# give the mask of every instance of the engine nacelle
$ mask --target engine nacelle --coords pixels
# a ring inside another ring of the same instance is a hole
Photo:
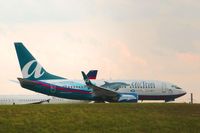
[[[119,102],[138,102],[138,94],[136,93],[120,93],[120,95],[118,101]]]

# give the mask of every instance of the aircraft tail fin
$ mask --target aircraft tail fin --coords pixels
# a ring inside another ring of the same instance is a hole
[[[88,79],[93,80],[95,80],[97,76],[98,70],[90,70],[87,75]]]
[[[57,79],[64,79],[64,78],[57,76],[51,74],[46,71],[37,61],[21,42],[16,42],[14,43],[18,59],[22,73],[24,79],[35,80],[40,80]]]

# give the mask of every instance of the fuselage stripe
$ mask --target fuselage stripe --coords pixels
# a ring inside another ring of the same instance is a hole
[[[60,91],[69,92],[79,93],[83,94],[87,94],[91,95],[93,93],[91,91],[87,91],[74,89],[66,88],[53,85],[48,84],[43,82],[39,82],[37,81],[36,83],[42,86],[47,87],[46,89],[55,89]],[[51,88],[52,87],[54,88]]]

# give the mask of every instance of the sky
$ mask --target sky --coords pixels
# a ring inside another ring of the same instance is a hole
[[[33,94],[33,92],[23,89],[17,84],[10,81],[22,76],[17,59],[13,43],[22,41],[47,71],[71,79],[82,79],[80,71],[88,71],[91,69],[99,69],[98,79],[138,79],[167,81],[178,85],[188,92],[188,94],[180,100],[188,102],[190,93],[194,93],[195,102],[200,102],[200,88],[199,86],[200,74],[200,1],[198,0],[140,0],[20,0],[16,1],[10,0],[0,0],[0,59],[1,63],[0,68],[0,84],[1,82],[0,94]]]

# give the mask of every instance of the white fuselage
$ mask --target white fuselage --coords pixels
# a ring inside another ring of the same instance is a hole
[[[101,86],[107,89],[109,89],[113,90],[117,92],[126,93],[136,92],[138,94],[139,98],[139,100],[170,100],[168,101],[174,100],[179,97],[185,95],[186,93],[183,89],[173,84],[167,82],[151,80],[113,80],[109,81],[97,80],[91,81],[98,86]]]
[[[68,99],[58,98],[50,96],[42,95],[43,94],[38,95],[38,94],[36,95],[0,95],[0,105],[4,105],[19,104],[49,104],[47,103],[51,104],[55,104],[70,103],[78,103],[83,101],[76,100],[72,100]]]

